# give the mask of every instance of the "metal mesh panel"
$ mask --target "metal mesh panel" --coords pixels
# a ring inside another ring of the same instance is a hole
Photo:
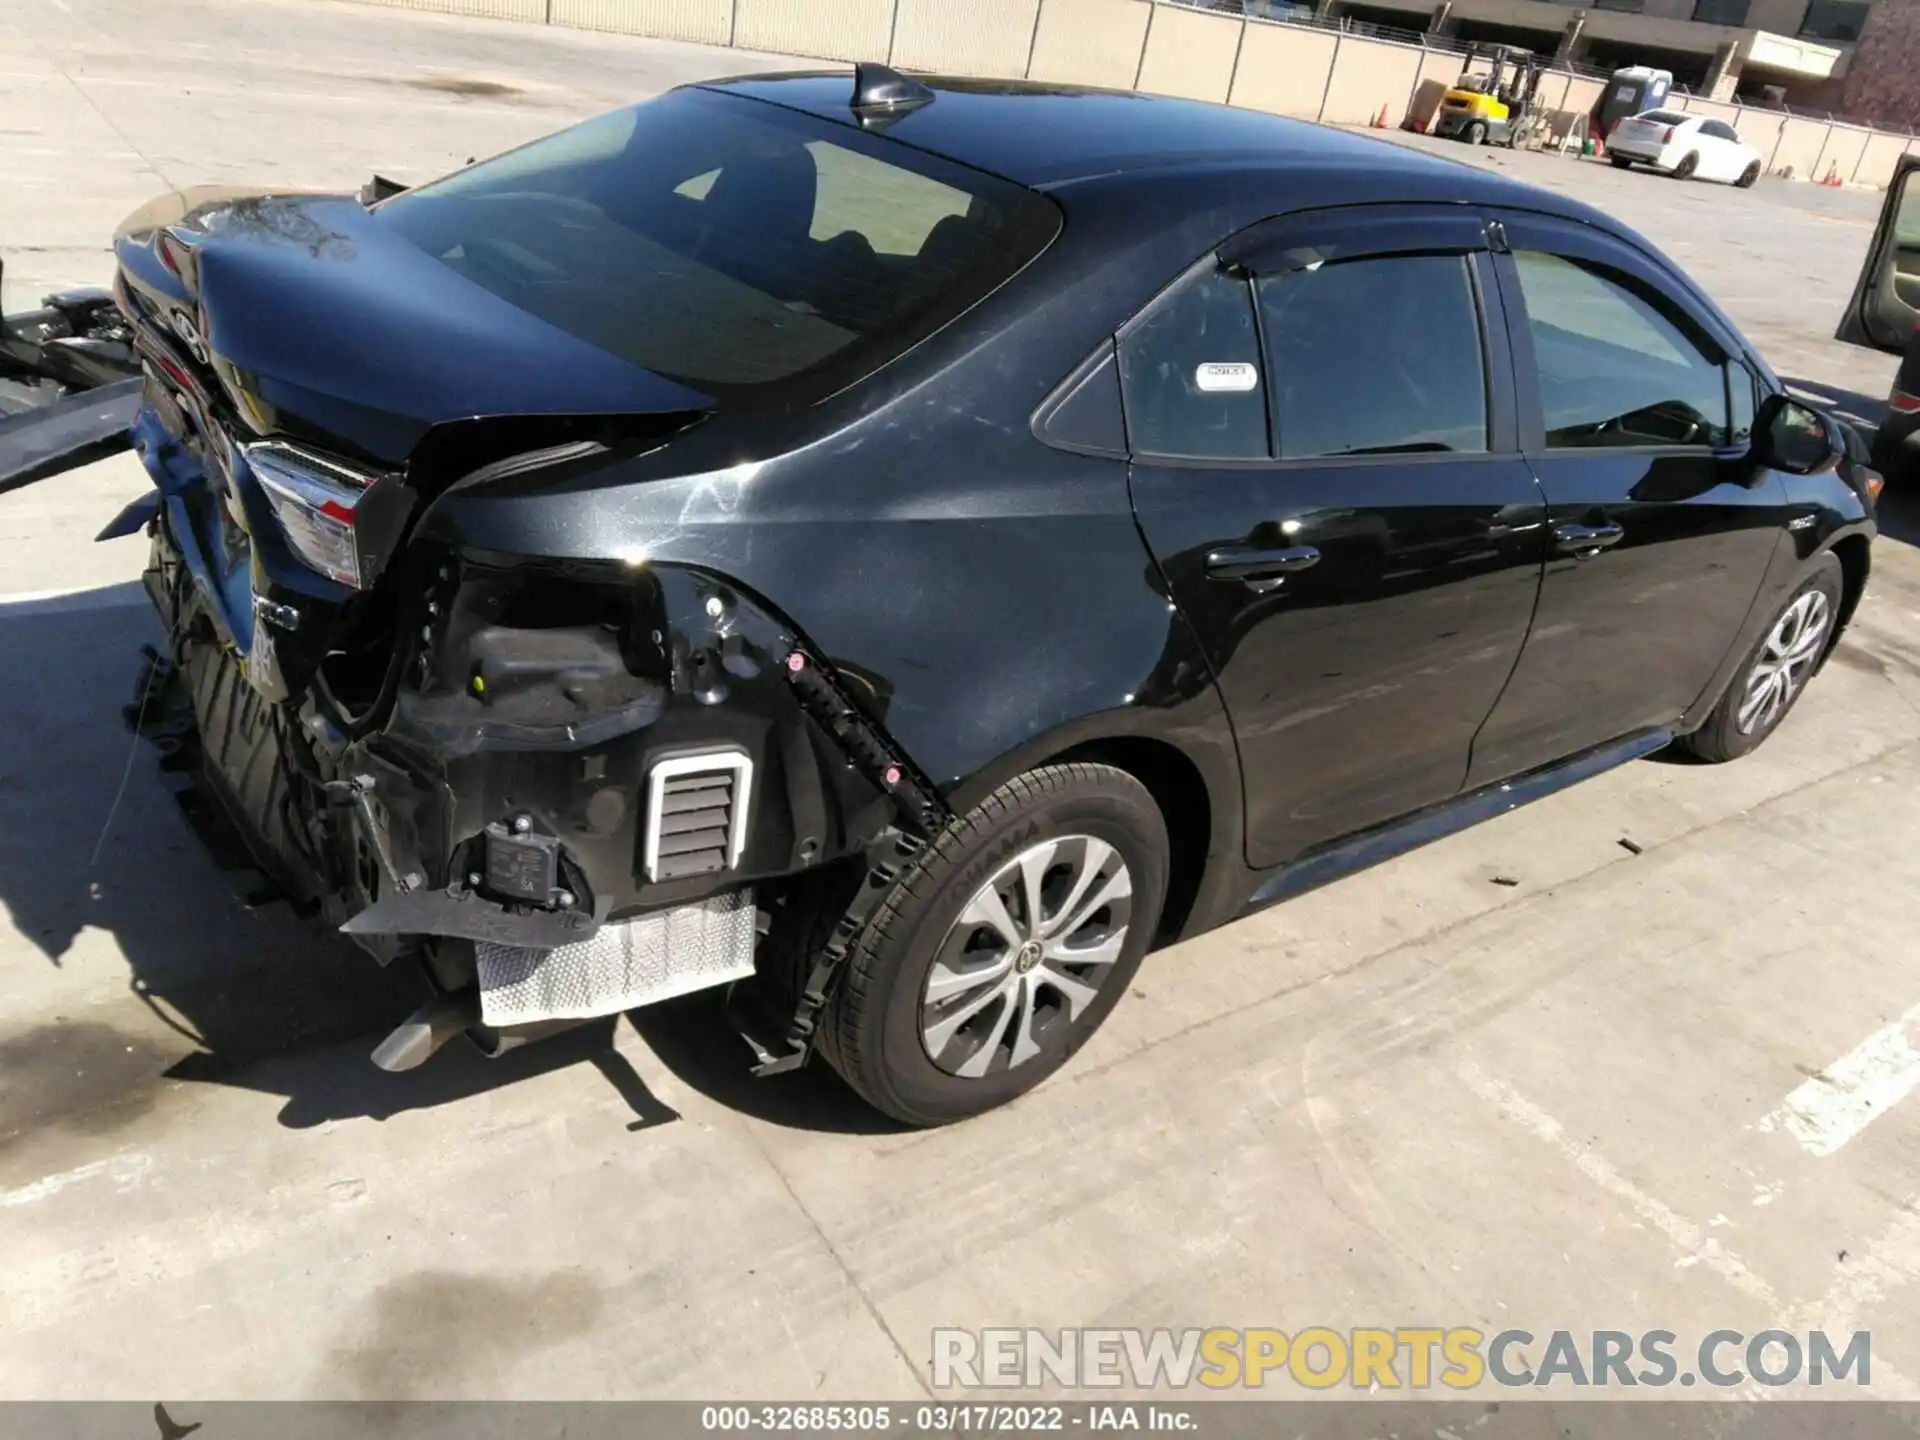
[[[609,1015],[752,975],[757,916],[750,888],[705,901],[605,925],[588,940],[546,951],[482,943],[476,945],[483,1023],[497,1027],[553,1019],[578,1019]]]

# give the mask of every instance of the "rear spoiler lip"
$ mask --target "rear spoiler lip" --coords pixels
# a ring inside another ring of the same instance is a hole
[[[141,406],[144,380],[137,376],[66,396],[44,406],[0,419],[0,494],[129,449],[131,442],[131,428]]]

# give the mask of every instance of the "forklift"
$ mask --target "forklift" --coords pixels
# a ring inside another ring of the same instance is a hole
[[[1472,144],[1495,143],[1513,149],[1536,120],[1535,99],[1544,66],[1538,54],[1521,47],[1477,44],[1470,47],[1459,79],[1444,95],[1438,107],[1436,133]]]

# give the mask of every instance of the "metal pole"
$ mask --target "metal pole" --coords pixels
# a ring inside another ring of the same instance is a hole
[[[1034,22],[1030,36],[1029,47],[1023,77],[1031,79],[1034,59],[1037,47],[1037,40],[1047,0],[1039,0],[1035,12]],[[735,0],[736,6],[740,0]]]
[[[1234,91],[1237,81],[1238,68],[1244,48],[1244,43],[1250,22],[1243,10],[1242,29],[1237,42],[1229,78],[1229,82],[1225,98],[1226,103],[1231,104]]]
[[[1144,64],[1149,44],[1155,16],[1159,7],[1157,1],[1150,6],[1148,20],[1143,35],[1140,55],[1136,68],[1136,76],[1131,88],[1138,90],[1144,71]]]
[[[1808,178],[1817,182],[1821,177],[1820,162],[1826,158],[1827,149],[1831,142],[1833,130],[1832,118],[1829,113],[1826,123],[1827,128],[1819,151]]]
[[[889,21],[889,32],[887,46],[886,63],[892,66],[894,59],[898,16],[900,0],[892,0]]]
[[[1318,111],[1315,118],[1316,122],[1323,120],[1327,98],[1330,93],[1331,79],[1337,67],[1344,26],[1334,32],[1335,45],[1328,66]]]

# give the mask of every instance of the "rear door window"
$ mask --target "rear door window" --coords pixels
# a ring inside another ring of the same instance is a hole
[[[1263,277],[1257,283],[1277,455],[1283,460],[1356,455],[1434,452],[1484,452],[1488,447],[1486,372],[1478,306],[1466,256],[1451,254],[1387,256],[1306,267]]]
[[[1035,256],[1060,229],[1058,209],[1034,191],[857,130],[748,99],[692,89],[605,116],[391,199],[376,210],[378,218],[473,283],[555,326],[649,370],[719,394],[814,375],[823,393],[898,353],[988,293]]]
[[[1214,264],[1173,287],[1133,322],[1119,338],[1122,385],[1130,445],[1135,454],[1169,458],[1246,460],[1269,457],[1268,424],[1250,282]]]

